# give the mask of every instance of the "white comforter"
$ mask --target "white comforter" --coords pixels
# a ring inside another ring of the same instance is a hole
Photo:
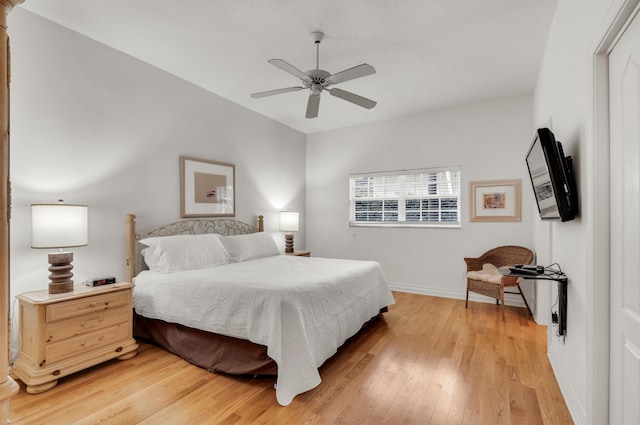
[[[313,258],[280,255],[208,268],[167,274],[145,271],[135,277],[134,304],[136,312],[143,316],[229,336],[246,339],[266,346],[268,355],[278,364],[276,399],[282,405],[289,405],[296,395],[314,388],[321,382],[318,367],[336,352],[346,339],[355,334],[365,322],[378,314],[380,309],[395,303],[380,265],[376,262]]]

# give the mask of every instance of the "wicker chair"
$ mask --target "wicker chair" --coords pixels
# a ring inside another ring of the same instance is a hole
[[[502,314],[504,320],[504,294],[508,293],[521,295],[528,310],[531,315],[533,315],[525,297],[519,285],[521,278],[510,277],[499,275],[495,269],[504,266],[512,266],[516,264],[529,264],[533,261],[534,255],[532,251],[526,248],[518,246],[502,246],[491,249],[477,258],[464,258],[467,268],[467,287],[465,307],[468,309],[469,291],[475,292],[489,297],[496,298],[496,305],[501,303]],[[517,287],[518,292],[511,292],[505,291],[505,287]]]

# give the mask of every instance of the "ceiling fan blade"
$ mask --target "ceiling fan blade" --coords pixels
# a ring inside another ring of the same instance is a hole
[[[365,63],[343,71],[337,73],[330,76],[326,78],[326,81],[330,82],[331,84],[335,84],[369,75],[375,74],[376,70],[372,66]]]
[[[306,114],[306,118],[316,118],[318,115],[320,98],[320,94],[315,94],[311,93],[309,97],[308,102]]]
[[[267,61],[277,67],[289,73],[303,81],[309,82],[312,80],[306,74],[297,68],[285,61],[281,59],[271,59]]]
[[[336,88],[332,88],[334,89],[329,89],[330,94],[337,97],[350,102],[367,109],[371,109],[376,106],[376,102],[371,100],[347,91]]]
[[[262,92],[254,93],[250,95],[253,98],[260,98],[269,96],[274,95],[305,89],[305,87],[291,87],[287,88],[284,88],[266,91]]]

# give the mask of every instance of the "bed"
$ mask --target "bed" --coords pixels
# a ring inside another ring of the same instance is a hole
[[[159,345],[192,363],[214,372],[260,375],[276,375],[276,400],[283,406],[290,404],[294,397],[319,385],[321,380],[318,368],[350,338],[395,301],[378,262],[300,257],[280,253],[271,235],[264,233],[263,217],[259,215],[257,227],[229,219],[203,220],[186,220],[157,228],[144,234],[136,234],[135,215],[129,214],[126,221],[127,237],[126,278],[134,282],[134,335]]]

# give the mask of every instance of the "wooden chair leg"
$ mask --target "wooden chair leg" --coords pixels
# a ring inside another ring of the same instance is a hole
[[[468,308],[469,291],[468,286],[467,285],[466,297],[465,308]]]
[[[517,287],[530,314],[533,318],[533,314],[526,299],[520,286],[518,282],[518,284]]]
[[[505,321],[505,309],[504,290],[504,286],[501,286],[500,293],[501,310],[502,316],[502,321]]]

